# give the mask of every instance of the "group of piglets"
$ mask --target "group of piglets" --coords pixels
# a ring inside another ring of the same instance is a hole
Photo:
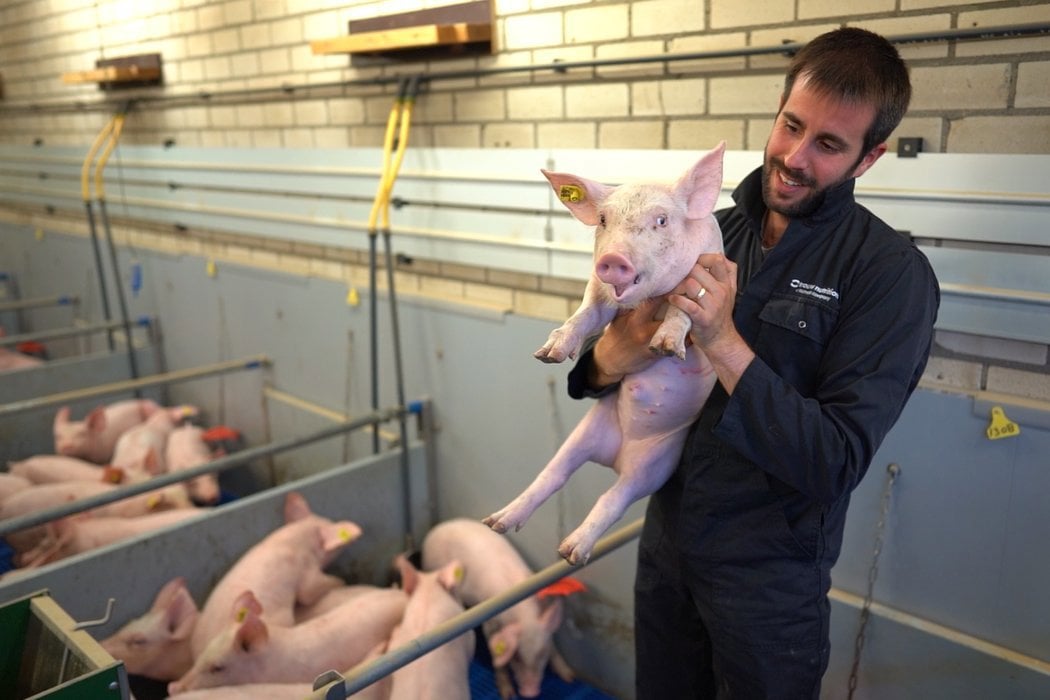
[[[71,420],[69,407],[59,409],[54,420],[54,454],[43,454],[8,463],[6,471],[0,473],[0,520],[23,516],[113,491],[123,485],[144,481],[156,475],[195,467],[216,459],[201,427],[185,422],[199,413],[192,406],[163,407],[151,400],[125,400],[92,409],[83,420]],[[116,501],[72,516],[10,533],[4,538],[14,551],[14,564],[21,568],[37,567],[65,557],[171,525],[196,516],[219,500],[220,494],[216,475],[205,475]]]
[[[531,571],[510,543],[478,521],[453,519],[435,526],[424,540],[420,570],[403,553],[394,559],[399,585],[350,584],[324,570],[348,545],[363,535],[360,527],[349,520],[334,520],[315,514],[301,494],[290,491],[284,502],[284,523],[244,553],[213,587],[202,607],[197,606],[182,577],[171,580],[159,590],[151,608],[100,643],[134,675],[167,682],[168,694],[189,700],[236,698],[299,699],[311,694],[314,678],[331,669],[344,673],[416,640],[419,636],[531,575]],[[562,618],[560,599],[531,597],[485,623],[482,628],[493,656],[501,697],[537,697],[546,663],[568,680],[572,672],[553,648],[552,637]],[[436,648],[355,694],[353,698],[373,700],[470,699],[469,666],[475,652],[475,635],[471,630]]]

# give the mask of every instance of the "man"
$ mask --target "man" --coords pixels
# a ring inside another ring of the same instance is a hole
[[[906,112],[911,90],[906,68],[895,49],[880,36],[854,27],[823,34],[801,49],[791,62],[762,167],[749,175],[734,192],[735,207],[716,213],[725,239],[725,254],[704,254],[669,300],[692,317],[691,338],[711,360],[719,380],[691,432],[675,474],[649,501],[635,581],[636,687],[639,700],[817,698],[829,655],[829,573],[839,554],[848,500],[920,378],[929,353],[939,298],[938,284],[927,260],[910,242],[853,200],[854,182],[886,152],[886,140]],[[648,304],[618,318],[570,373],[570,394],[579,397],[613,391],[621,378],[652,361],[645,346],[654,328],[655,304]]]

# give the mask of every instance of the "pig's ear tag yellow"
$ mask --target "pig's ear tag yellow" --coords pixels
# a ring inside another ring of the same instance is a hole
[[[991,410],[991,421],[986,431],[986,435],[988,439],[993,440],[1016,436],[1020,434],[1020,427],[1008,418],[1003,410],[1001,406],[994,406]]]
[[[249,612],[247,607],[240,607],[237,611],[235,617],[235,622],[239,623],[243,622],[246,618]]]
[[[585,194],[582,188],[576,185],[561,185],[559,189],[559,197],[562,202],[579,202],[585,200]]]
[[[499,640],[492,646],[492,650],[497,656],[501,655],[505,652],[507,647],[505,642],[503,640]]]

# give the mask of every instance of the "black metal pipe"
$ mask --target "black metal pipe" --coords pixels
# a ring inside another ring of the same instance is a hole
[[[505,66],[436,72],[416,77],[426,83],[475,77],[479,78],[523,72],[563,72],[574,69],[731,58],[775,54],[790,54],[802,47],[805,42],[793,42],[773,46],[712,50],[669,55],[614,58],[532,65]],[[174,105],[228,102],[247,103],[313,97],[318,91],[395,84],[403,80],[405,75],[396,74],[331,82],[233,90],[218,92],[201,92],[183,95],[162,95],[138,97],[132,102],[155,105]],[[1050,22],[933,31],[885,37],[892,43],[899,44],[930,43],[944,41],[1009,39],[1050,33]],[[77,102],[65,104],[0,106],[0,114],[23,112],[34,113],[100,111],[112,110],[112,101],[101,100],[91,103]]]
[[[97,276],[100,292],[103,320],[107,322],[111,321],[111,314],[100,247],[98,238],[95,218],[91,201],[87,199],[84,203],[94,257]],[[114,341],[112,332],[107,332],[108,349],[114,351]]]
[[[303,445],[329,438],[369,425],[375,425],[392,419],[406,411],[404,406],[367,414],[358,418],[326,428],[310,434],[239,451],[233,454],[193,468],[155,476],[148,480],[115,489],[111,491],[14,518],[0,521],[0,536],[38,525],[77,513],[204,475],[218,473],[260,458],[297,448]]]
[[[107,208],[105,199],[101,197],[97,199],[108,249],[112,272],[121,314],[121,321],[125,334],[125,338],[130,374],[132,379],[140,378],[132,340],[130,320],[125,293],[121,283],[116,250],[113,240]],[[139,397],[137,389],[135,397]]]

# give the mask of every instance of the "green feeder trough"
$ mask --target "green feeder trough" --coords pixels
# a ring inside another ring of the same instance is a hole
[[[130,696],[126,671],[122,662],[115,660],[56,603],[47,590],[42,590],[0,606],[0,700],[26,700],[47,698],[53,700],[128,700]]]

